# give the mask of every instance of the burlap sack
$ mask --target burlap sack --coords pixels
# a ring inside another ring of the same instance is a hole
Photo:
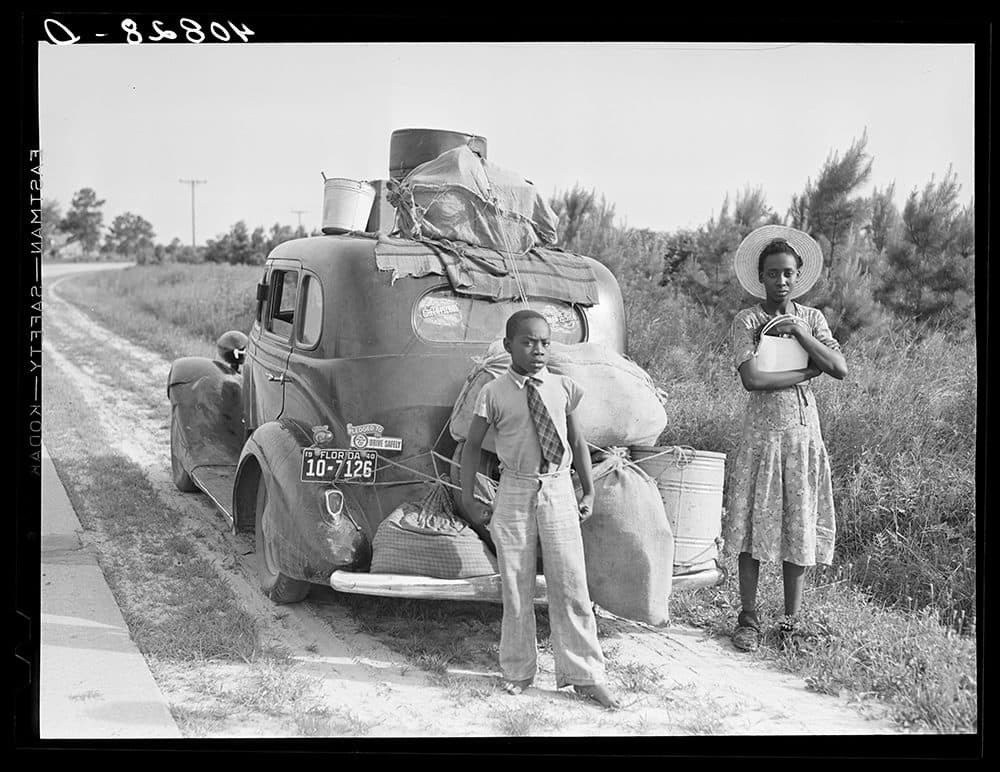
[[[660,494],[655,482],[639,469],[629,464],[625,448],[618,448],[594,465],[595,492],[594,513],[581,526],[584,546],[588,586],[592,601],[619,616],[655,625],[667,624],[669,618],[668,601],[672,586],[673,537]]]

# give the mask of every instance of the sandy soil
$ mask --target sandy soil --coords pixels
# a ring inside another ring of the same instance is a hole
[[[300,605],[276,607],[259,592],[254,572],[253,540],[231,534],[224,519],[205,496],[179,493],[170,480],[169,409],[164,387],[170,362],[109,332],[58,296],[59,278],[48,274],[45,284],[44,349],[55,369],[44,376],[58,385],[59,398],[79,402],[76,408],[95,415],[112,440],[115,451],[141,467],[162,499],[182,516],[176,528],[188,533],[202,532],[198,548],[216,567],[245,608],[261,618],[265,642],[288,650],[297,675],[328,712],[322,722],[295,722],[254,713],[236,717],[212,714],[216,698],[255,676],[251,665],[211,662],[181,665],[150,661],[156,679],[186,733],[195,736],[291,736],[311,733],[378,736],[498,736],[521,730],[547,736],[738,734],[878,734],[898,731],[885,721],[864,717],[845,700],[808,691],[800,679],[748,660],[723,639],[706,638],[700,631],[676,626],[656,630],[608,617],[603,621],[617,632],[608,655],[620,662],[643,663],[662,678],[656,693],[621,693],[626,709],[612,713],[578,700],[569,690],[555,691],[552,657],[542,654],[537,685],[519,697],[496,692],[497,671],[450,670],[446,678],[420,671],[415,664],[358,629],[337,592],[321,587]],[[114,551],[114,543],[91,534],[98,550]]]

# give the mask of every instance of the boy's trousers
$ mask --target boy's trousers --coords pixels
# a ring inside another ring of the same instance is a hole
[[[605,668],[587,585],[578,506],[568,468],[551,474],[525,475],[505,470],[501,477],[490,528],[496,548],[502,582],[503,614],[500,649],[500,666],[505,678],[514,681],[530,680],[535,676],[537,667],[536,632],[533,599],[536,580],[536,545],[540,540],[546,584],[557,689],[569,685],[591,685],[604,682]]]

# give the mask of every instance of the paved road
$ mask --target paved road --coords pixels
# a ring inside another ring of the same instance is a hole
[[[41,610],[39,732],[42,739],[73,738],[180,738],[180,732],[145,661],[131,639],[127,626],[92,550],[85,546],[81,537],[83,529],[53,465],[47,448],[43,446],[41,513]],[[75,272],[121,268],[129,263],[43,264],[42,281]]]

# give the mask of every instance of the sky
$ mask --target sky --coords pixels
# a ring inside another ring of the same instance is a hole
[[[299,223],[311,230],[321,225],[323,176],[361,179],[388,178],[389,136],[394,129],[417,127],[450,129],[486,136],[489,161],[530,178],[546,197],[577,184],[602,194],[615,206],[621,224],[664,231],[700,225],[720,210],[723,198],[750,186],[763,188],[769,205],[781,215],[833,151],[842,153],[866,130],[874,169],[861,194],[894,182],[900,207],[909,192],[955,168],[964,204],[974,192],[974,47],[970,44],[792,44],[774,43],[335,44],[61,45],[38,43],[39,130],[44,198],[58,200],[64,215],[76,190],[91,186],[104,201],[104,225],[127,210],[151,221],[158,242],[191,241],[191,188],[180,179],[207,180],[195,190],[197,243],[219,236],[241,219],[251,227]]]

